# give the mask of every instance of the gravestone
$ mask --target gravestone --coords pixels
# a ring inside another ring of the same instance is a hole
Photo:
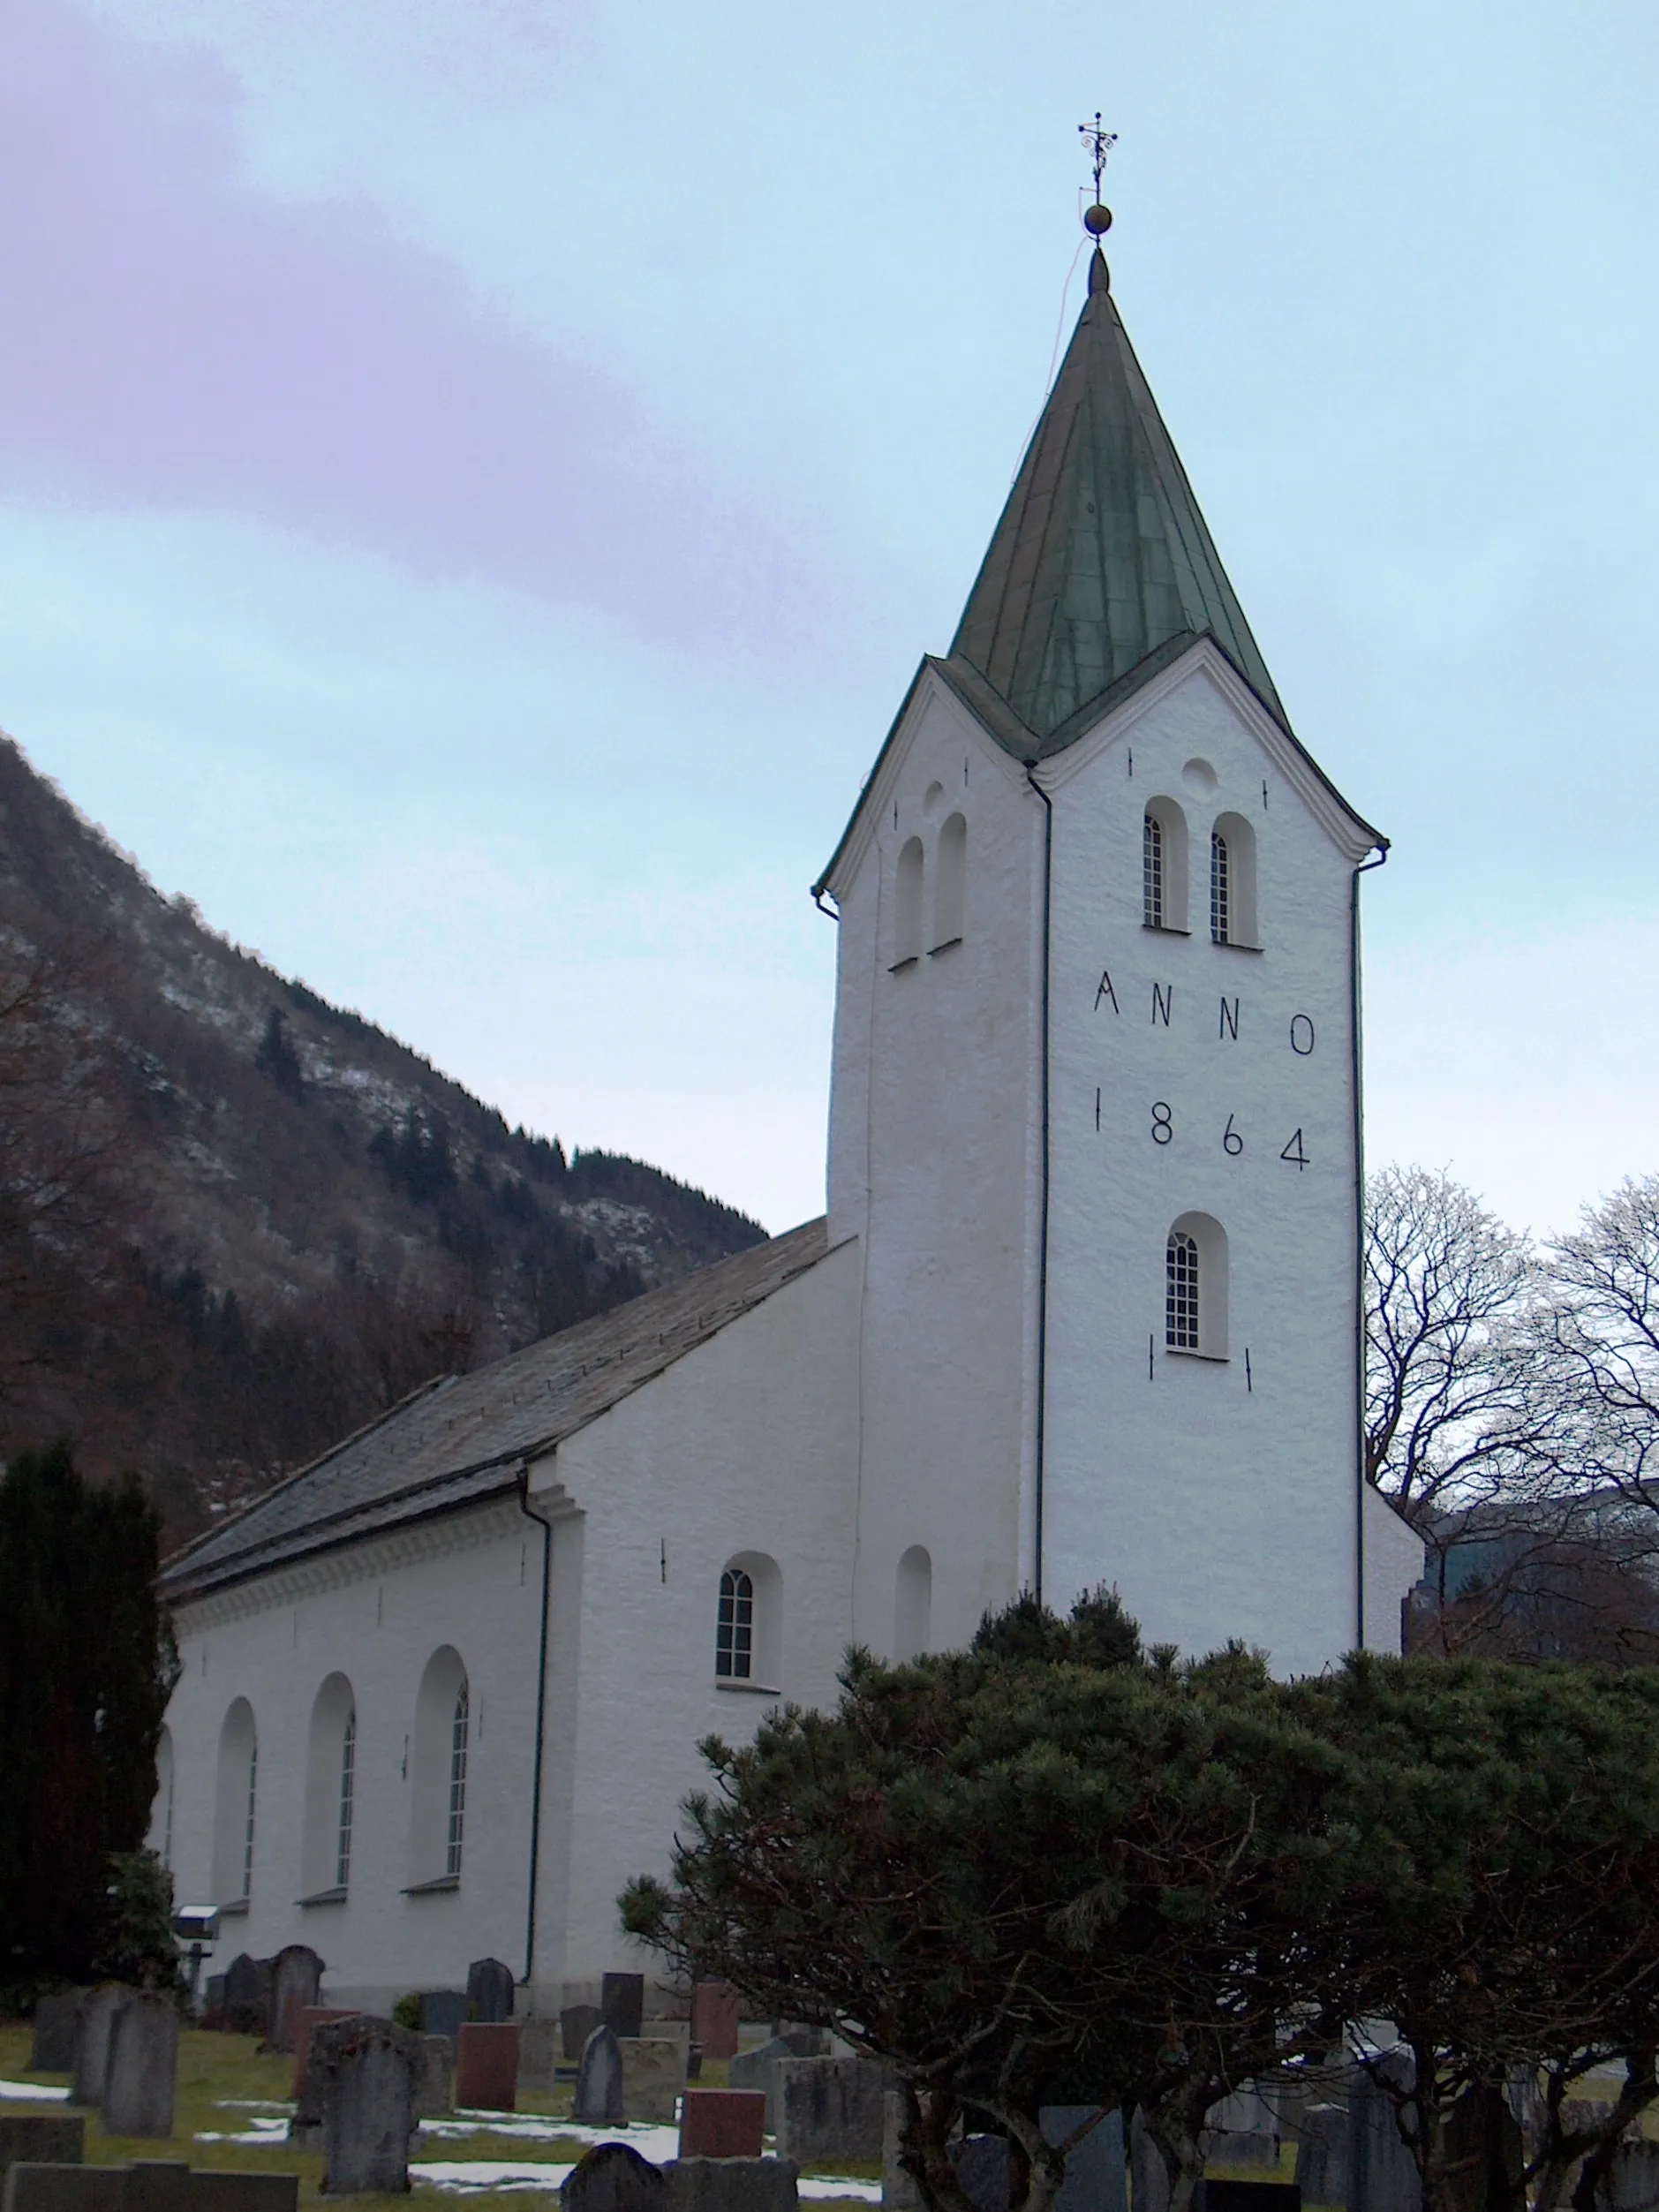
[[[308,1945],[289,1945],[276,1954],[270,1965],[269,2027],[267,2050],[291,2055],[296,2052],[300,2012],[320,2008],[320,1985],[325,1962]]]
[[[600,2125],[617,2124],[624,2118],[622,2069],[619,2042],[610,2028],[601,2024],[592,2031],[581,2054],[571,2117],[580,2124]]]
[[[567,2176],[559,2191],[563,2212],[668,2212],[670,2193],[662,2171],[627,2144],[609,2143],[591,2148]]]
[[[1448,2212],[1484,2212],[1488,2205],[1516,2202],[1524,2194],[1519,2185],[1525,2160],[1519,2125],[1501,2087],[1474,2086],[1459,2096],[1446,2117],[1444,2139],[1447,2166],[1444,2201]]]
[[[1340,2208],[1346,2212],[1350,2203],[1350,2120],[1346,2106],[1326,2103],[1308,2104],[1302,2112],[1294,2175],[1304,2207]]]
[[[302,2008],[293,2025],[295,2066],[290,2093],[297,2101],[302,2096],[308,2067],[311,2036],[318,2027],[329,2022],[356,2016],[356,2008],[310,2006]]]
[[[760,2158],[764,2145],[765,2099],[759,2092],[688,2089],[682,2097],[679,2153],[681,2161],[695,2159],[725,2160]]]
[[[641,2037],[618,2041],[622,2071],[623,2116],[626,2121],[670,2125],[677,2117],[677,2098],[684,2085],[685,2046],[676,2039]]]
[[[1659,2204],[1659,2141],[1637,2140],[1622,2141],[1616,2150],[1607,2185],[1598,2196],[1598,2204],[1608,2212],[1652,2212]]]
[[[792,2160],[758,2156],[750,2158],[684,2157],[667,2163],[661,2171],[667,2186],[668,2212],[796,2212],[799,2202],[797,2167]]]
[[[26,2071],[65,2073],[73,2072],[79,2003],[86,1991],[79,1988],[42,1996],[37,2005],[34,2019],[32,2046]]]
[[[420,2061],[419,2038],[387,2020],[362,2015],[318,2027],[312,2036],[310,2079],[319,2088],[322,2117],[323,2191],[329,2195],[409,2191],[408,2151],[415,2123],[414,2090]]]
[[[70,2100],[76,2104],[94,2108],[102,2103],[111,2024],[117,2010],[132,1992],[118,1983],[101,1983],[85,1992],[77,2009],[77,2034]]]
[[[1225,2178],[1206,2179],[1200,2183],[1195,2200],[1195,2212],[1301,2212],[1301,2197],[1296,2184]]]
[[[1349,2165],[1351,2212],[1421,2212],[1421,2191],[1415,2164],[1400,2135],[1393,2103],[1372,2075],[1380,2072],[1404,2087],[1412,2077],[1412,2062],[1406,2051],[1387,2051],[1357,2072],[1349,2094]]]
[[[1007,2212],[1010,2191],[1009,2155],[1007,2138],[986,2133],[967,2134],[950,2148],[957,2182],[977,2212]]]
[[[515,1983],[512,1969],[498,1959],[488,1958],[472,1962],[468,1968],[466,1992],[470,2019],[480,2024],[492,2025],[507,2021],[513,2016]]]
[[[567,2063],[579,2063],[590,2036],[603,2024],[603,2017],[598,2006],[588,2004],[577,2004],[565,2008],[559,2013],[563,2057]]]
[[[865,2057],[781,2058],[776,2063],[772,2114],[780,2155],[806,2165],[843,2161],[874,2162],[882,2157],[886,2074],[880,2065]]]
[[[0,2111],[0,2185],[11,2166],[16,2163],[79,2164],[84,2161],[86,2119],[81,2114],[11,2115]]]
[[[882,2204],[886,2212],[914,2212],[921,2201],[915,2179],[900,2163],[905,2118],[905,2099],[901,2092],[889,2088],[884,2096],[884,2127],[882,2161]]]
[[[1129,2165],[1131,2193],[1135,2212],[1169,2212],[1170,2178],[1161,2153],[1147,2128],[1139,2107],[1133,2115],[1129,2133]]]
[[[1212,2128],[1210,2132],[1206,2155],[1208,2163],[1219,2167],[1257,2166],[1271,2168],[1277,2165],[1279,2148],[1278,2134],[1265,2134],[1251,2131],[1229,2131]]]
[[[168,2139],[172,2135],[181,2022],[177,2006],[168,1995],[134,1991],[114,2011],[109,2029],[102,2105],[104,2134],[116,2137]]]
[[[548,2017],[528,2019],[520,2023],[519,2080],[521,2087],[544,2093],[551,2091],[554,2086],[554,2072],[561,2039],[560,2021]]]
[[[639,1974],[607,1973],[601,1980],[600,2011],[604,2023],[618,2039],[642,2034],[644,2003],[644,1975]]]
[[[455,2045],[445,2036],[423,2035],[419,2036],[420,2054],[414,2092],[417,2119],[445,2114],[453,2110],[452,2080],[455,2061]]]
[[[207,1977],[204,1984],[200,2024],[204,2030],[222,2033],[224,2028],[224,1997],[225,1974],[222,1973]]]
[[[462,2025],[456,2041],[455,2100],[458,2110],[516,2110],[521,2031],[518,2024],[502,2021],[486,2023],[470,2021]]]
[[[748,2051],[742,2052],[730,2062],[728,2078],[731,2088],[760,2091],[766,2098],[766,2131],[775,2133],[777,2125],[776,2072],[779,2063],[802,2056],[786,2038],[774,2037]]]
[[[80,2166],[19,2162],[8,2175],[4,2198],[7,2212],[298,2212],[298,2175],[205,2169],[192,2171],[184,2161],[138,2161],[127,2166]]]
[[[421,1992],[421,2033],[442,2035],[453,2042],[469,2017],[469,1999],[464,1992],[448,1989]]]
[[[1253,2087],[1233,2092],[1209,2110],[1204,2125],[1213,2133],[1278,2135],[1279,2121],[1263,2094]]]
[[[793,2055],[799,2057],[817,2057],[829,2055],[826,2035],[819,2028],[807,2026],[780,2024],[775,2028],[776,2039],[782,2042]]]
[[[224,1974],[223,2017],[226,2032],[265,2035],[269,2027],[270,1962],[256,1960],[245,1952],[231,1961]]]
[[[696,1982],[691,1996],[690,2037],[708,2059],[722,2060],[733,2058],[738,2051],[741,2008],[740,1994],[728,1982]]]
[[[1118,2110],[1082,2106],[1048,2106],[1039,2110],[1039,2126],[1045,2142],[1058,2148],[1081,2129],[1087,2128],[1067,2155],[1067,2171],[1054,2203],[1054,2212],[1128,2212],[1122,2117]]]

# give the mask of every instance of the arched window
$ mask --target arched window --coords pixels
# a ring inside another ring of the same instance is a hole
[[[1165,1344],[1168,1350],[1218,1359],[1227,1357],[1229,1254],[1226,1234],[1219,1223],[1206,1214],[1193,1212],[1181,1215],[1171,1227],[1166,1242],[1165,1307]]]
[[[1215,942],[1256,948],[1259,945],[1256,894],[1256,840],[1253,827],[1244,817],[1228,812],[1217,818],[1211,838],[1211,937]]]
[[[1165,796],[1150,799],[1144,811],[1142,827],[1142,920],[1147,927],[1186,932],[1188,922],[1188,839],[1186,816],[1177,802]]]
[[[718,1677],[749,1680],[753,1671],[753,1579],[741,1567],[727,1567],[720,1576],[715,1672]]]
[[[931,949],[936,953],[962,940],[964,924],[967,824],[960,812],[948,817],[940,830],[937,851],[934,920]]]
[[[326,1901],[343,1895],[349,1883],[355,1785],[357,1733],[355,1700],[351,1684],[344,1674],[336,1672],[326,1678],[313,1701],[308,1733],[300,1876],[306,1899]]]
[[[410,1890],[454,1889],[462,1875],[470,1748],[471,1702],[469,1677],[457,1650],[446,1645],[433,1654],[423,1672],[417,1696],[411,1753]]]
[[[229,1708],[221,1729],[216,1783],[213,1870],[215,1899],[222,1905],[243,1905],[251,1898],[256,1831],[258,1764],[257,1740],[253,1709],[245,1698],[237,1698]]]
[[[893,1657],[895,1664],[901,1664],[928,1650],[931,1635],[931,1562],[926,1547],[913,1544],[901,1556],[896,1571]]]
[[[1218,829],[1212,831],[1210,857],[1210,931],[1212,941],[1223,945],[1230,941],[1229,856],[1227,841]]]
[[[896,867],[892,967],[898,970],[916,961],[922,952],[924,875],[924,849],[920,838],[912,837],[901,847]]]
[[[175,1754],[170,1731],[163,1725],[158,1742],[156,1755],[156,1785],[148,1838],[149,1847],[156,1853],[163,1868],[171,1870],[175,1777]]]
[[[757,1687],[777,1688],[781,1682],[781,1575],[776,1561],[767,1555],[746,1551],[729,1559],[720,1578],[716,1636],[716,1680],[729,1684],[751,1683]]]
[[[457,1878],[461,1871],[464,1841],[470,1717],[469,1687],[464,1679],[456,1695],[451,1723],[446,1838],[445,1873]]]

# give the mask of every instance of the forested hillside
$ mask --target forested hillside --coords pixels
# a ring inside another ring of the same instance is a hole
[[[124,856],[0,737],[0,1458],[62,1434],[94,1474],[134,1467],[155,1491],[176,1539],[294,1468],[439,1370],[465,1369],[761,1238],[758,1225],[646,1165],[600,1151],[566,1156],[559,1142],[519,1129],[360,1015],[329,1004],[213,932],[188,901],[164,899]]]

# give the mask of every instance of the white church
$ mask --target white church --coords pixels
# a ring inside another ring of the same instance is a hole
[[[1085,306],[947,654],[924,659],[816,892],[840,921],[826,1216],[464,1377],[441,1379],[173,1559],[163,1574],[184,1668],[168,1714],[153,1832],[183,1901],[215,1900],[224,1918],[218,1960],[307,1942],[327,1959],[327,1999],[382,2007],[408,1989],[460,1985],[470,1960],[495,1955],[522,1977],[520,2011],[550,2012],[606,1970],[648,1965],[619,1930],[615,1896],[632,1873],[662,1869],[704,1734],[742,1735],[776,1701],[829,1702],[849,1642],[898,1657],[965,1642],[984,1612],[1031,1588],[1060,1610],[1093,1584],[1114,1584],[1148,1636],[1197,1654],[1234,1636],[1265,1648],[1280,1673],[1317,1671],[1357,1645],[1394,1650],[1421,1548],[1362,1477],[1359,883],[1385,849],[1294,736],[1117,313],[1097,249]]]

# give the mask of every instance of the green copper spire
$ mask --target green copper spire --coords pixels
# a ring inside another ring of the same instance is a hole
[[[1034,736],[1037,754],[1060,750],[1082,731],[1080,712],[1167,646],[1208,632],[1282,721],[1282,707],[1112,299],[1105,261],[1097,245],[1090,260],[1089,298],[961,618],[950,656],[977,672]]]

